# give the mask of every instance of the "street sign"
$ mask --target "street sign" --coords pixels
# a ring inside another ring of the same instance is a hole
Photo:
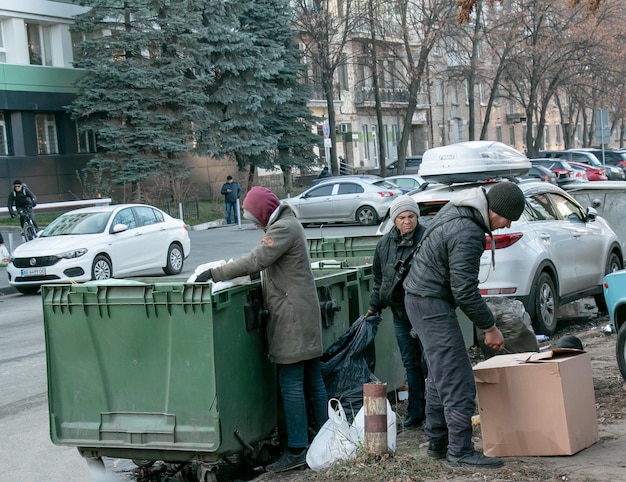
[[[332,140],[329,138],[325,138],[324,141],[324,147],[327,148],[331,148],[332,146]]]
[[[330,128],[329,123],[326,119],[323,123],[323,134],[325,139],[329,139],[330,137]]]
[[[596,142],[603,145],[610,143],[610,129],[608,117],[608,110],[604,109],[598,109],[596,112],[596,127],[595,132]]]

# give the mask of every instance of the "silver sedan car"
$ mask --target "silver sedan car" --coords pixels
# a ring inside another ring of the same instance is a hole
[[[375,225],[385,216],[391,203],[403,192],[395,186],[379,177],[363,178],[354,178],[339,176],[326,179],[297,196],[281,200],[290,206],[301,223],[358,223],[362,225]]]

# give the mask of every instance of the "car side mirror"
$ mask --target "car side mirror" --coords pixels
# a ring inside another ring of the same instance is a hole
[[[586,214],[586,221],[595,221],[598,215],[596,209],[592,207],[587,207]]]
[[[120,223],[116,224],[115,224],[112,229],[112,233],[115,234],[128,230],[128,225]]]

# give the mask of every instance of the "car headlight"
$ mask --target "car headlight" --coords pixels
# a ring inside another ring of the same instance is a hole
[[[70,259],[77,258],[82,256],[88,252],[88,249],[84,248],[80,248],[80,249],[73,250],[58,254],[57,257],[59,258]]]

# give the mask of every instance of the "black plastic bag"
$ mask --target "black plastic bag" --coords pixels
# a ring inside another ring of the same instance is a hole
[[[535,352],[539,351],[538,343],[531,322],[530,316],[526,311],[522,302],[513,298],[497,297],[491,297],[485,299],[496,320],[496,325],[503,335],[505,344],[505,351],[497,351],[489,347],[484,344],[484,333],[478,337],[479,344],[486,359],[498,354],[531,352]]]
[[[329,397],[339,399],[347,416],[351,421],[363,404],[363,384],[379,381],[374,374],[375,366],[375,349],[374,342],[378,327],[381,320],[380,316],[374,315],[369,317],[362,316],[355,321],[348,330],[331,345],[321,357],[321,364],[322,374]]]

